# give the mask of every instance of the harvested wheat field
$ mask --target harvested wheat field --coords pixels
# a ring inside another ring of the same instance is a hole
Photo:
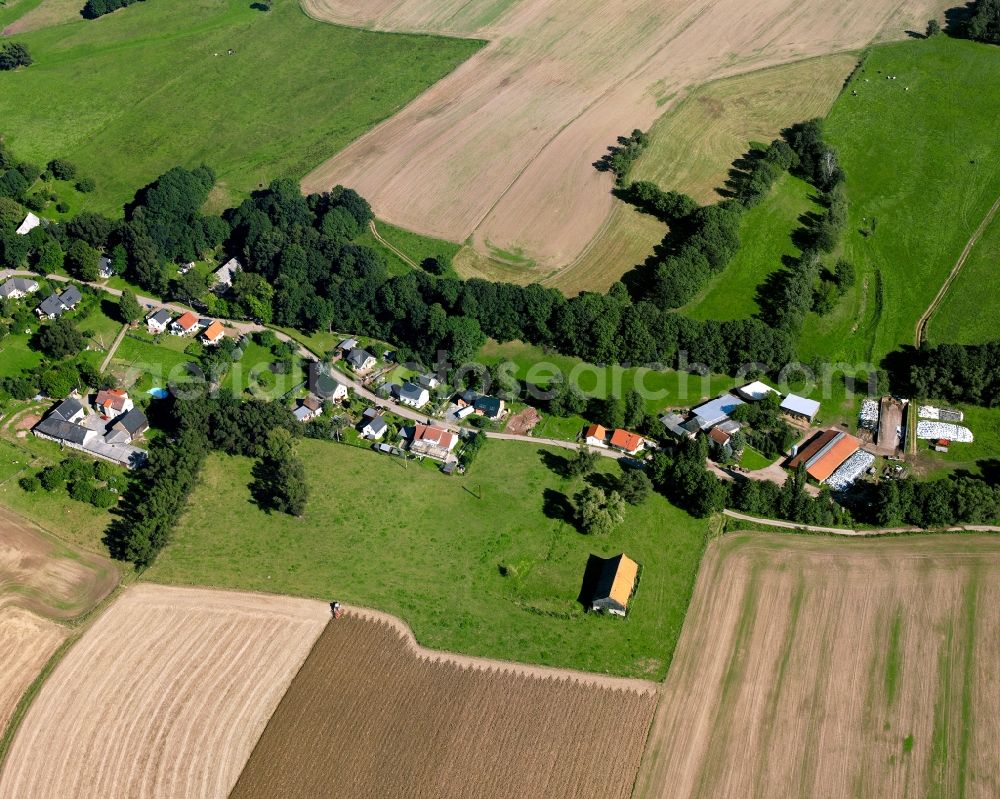
[[[60,625],[42,618],[24,609],[9,605],[0,608],[0,733],[4,730],[20,698],[70,631]]]
[[[995,667],[1000,653],[1000,538],[973,535],[917,536],[885,540],[851,540],[736,533],[709,545],[686,623],[657,712],[635,794],[638,799],[653,797],[996,797],[1000,791],[1000,700]]]
[[[0,797],[22,799],[34,797],[227,797],[270,716],[328,619],[330,609],[323,603],[297,599],[139,584],[128,589],[90,628],[53,671],[30,708],[14,740],[0,775]]]
[[[321,20],[387,30],[434,31],[489,39],[487,46],[407,106],[308,175],[302,182],[307,191],[326,190],[338,182],[355,188],[370,201],[380,217],[406,228],[458,242],[471,238],[485,254],[515,253],[545,271],[575,260],[612,210],[611,177],[592,167],[618,136],[649,125],[693,87],[714,79],[823,54],[862,47],[883,31],[901,38],[907,26],[923,26],[931,12],[944,4],[931,0],[902,4],[895,0],[709,0],[579,0],[565,3],[548,0],[408,0],[370,3],[359,0],[301,0],[307,13]]]
[[[62,542],[5,508],[0,507],[0,605],[15,604],[39,614],[55,619],[69,619],[87,612],[112,591],[120,579],[119,569],[110,560],[75,548]]]
[[[276,711],[233,792],[234,799],[282,796],[286,799],[337,796],[365,799],[420,797],[570,799],[629,798],[655,702],[655,684],[568,673],[420,650],[398,621],[350,614],[331,622]]]

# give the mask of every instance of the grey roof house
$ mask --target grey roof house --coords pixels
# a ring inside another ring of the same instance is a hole
[[[39,285],[35,280],[23,278],[15,277],[9,279],[0,286],[0,299],[19,299],[38,290]]]
[[[73,309],[82,299],[82,295],[79,289],[74,285],[70,285],[64,291],[57,295],[54,293],[41,302],[36,311],[39,315],[54,319],[60,316],[67,311]]]
[[[363,349],[357,348],[353,348],[348,353],[346,357],[347,361],[355,371],[363,371],[369,369],[376,364],[376,358],[370,353]]]

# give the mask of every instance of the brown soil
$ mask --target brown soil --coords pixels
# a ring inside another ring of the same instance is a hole
[[[826,797],[995,796],[1000,773],[1000,692],[996,691],[995,664],[1000,651],[1000,621],[994,609],[1000,596],[1000,539],[982,535],[923,536],[878,540],[839,540],[763,534],[737,534],[713,541],[706,552],[693,600],[656,715],[635,792],[635,798],[818,796]]]
[[[39,692],[13,742],[0,777],[0,798],[15,799],[62,797],[227,797],[269,718],[329,618],[328,605],[305,600],[140,584],[129,588],[68,652]]]
[[[35,678],[45,663],[68,634],[68,630],[60,625],[37,616],[24,609],[12,606],[0,607],[0,732],[5,728],[21,696]]]
[[[36,414],[29,414],[18,418],[15,424],[15,429],[18,431],[25,431],[29,430],[37,424],[41,420],[41,416]]]
[[[533,798],[608,799],[629,797],[655,701],[653,692],[590,685],[543,670],[530,670],[501,663],[460,658],[418,650],[395,623],[349,614],[330,623],[276,711],[231,795],[236,799],[281,796],[287,799],[333,795],[362,799],[422,797]]]
[[[60,541],[7,509],[0,507],[0,605],[15,604],[52,619],[70,619],[89,611],[113,590],[120,578],[120,571],[110,560],[75,548]]]
[[[476,0],[460,5],[429,0],[369,3],[359,0],[301,0],[307,13],[321,20],[386,30],[438,31],[490,39],[490,44],[385,122],[304,178],[305,191],[327,190],[337,183],[353,186],[371,201],[379,216],[403,227],[458,242],[471,238],[482,253],[513,253],[545,270],[572,262],[599,230],[613,208],[611,176],[591,166],[619,136],[649,125],[696,86],[710,80],[827,53],[862,47],[884,30],[899,38],[907,27],[921,26],[942,3],[928,0],[901,5],[899,0],[715,0],[705,3],[664,3],[660,0],[584,0],[572,4],[544,0]]]
[[[528,407],[517,414],[510,417],[503,432],[520,435],[527,435],[541,421],[541,417],[537,410],[531,407]]]

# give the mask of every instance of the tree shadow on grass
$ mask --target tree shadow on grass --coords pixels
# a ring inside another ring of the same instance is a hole
[[[543,512],[546,517],[575,526],[575,511],[569,497],[565,494],[550,488],[543,489]]]
[[[556,453],[546,449],[539,449],[538,453],[543,464],[545,466],[553,472],[561,477],[568,477],[569,459]]]

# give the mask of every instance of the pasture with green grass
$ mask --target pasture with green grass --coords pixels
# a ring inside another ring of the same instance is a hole
[[[931,344],[948,343],[977,344],[1000,338],[1000,303],[996,299],[996,291],[1000,283],[1000,213],[988,226],[970,253],[961,271],[949,288],[931,319],[927,331],[927,337]]]
[[[8,145],[17,156],[42,164],[55,157],[69,158],[97,182],[97,193],[78,198],[84,208],[116,214],[137,190],[173,166],[208,164],[216,171],[220,185],[211,202],[220,209],[276,177],[300,177],[421,93],[481,47],[481,42],[453,38],[377,33],[323,24],[306,17],[295,0],[276,0],[267,12],[244,0],[158,0],[136,4],[95,21],[81,20],[20,35],[36,61],[29,69],[0,74],[0,123]]]
[[[375,223],[379,236],[408,257],[419,266],[425,259],[442,256],[450,263],[461,248],[460,244],[419,234],[378,219]],[[354,242],[369,246],[383,254],[393,273],[402,274],[413,268],[394,252],[379,241],[369,230],[365,230]]]
[[[799,356],[878,362],[887,352],[914,341],[915,325],[947,277],[969,239],[1000,193],[1000,145],[995,124],[1000,115],[1000,58],[994,46],[941,36],[876,46],[836,102],[825,124],[827,138],[838,150],[847,178],[850,212],[844,243],[845,255],[858,267],[858,284],[827,318],[808,317],[799,346]],[[948,330],[947,315],[962,311],[953,305],[935,322],[938,330]],[[998,284],[989,276],[979,288],[985,297]]]
[[[792,241],[792,234],[803,225],[799,220],[804,214],[820,210],[819,204],[813,199],[817,190],[799,178],[785,174],[776,182],[768,196],[759,204],[743,214],[740,227],[740,249],[722,272],[712,278],[695,298],[679,311],[694,319],[723,321],[753,317],[759,312],[756,296],[758,287],[775,271],[782,268],[784,257],[797,258],[801,253]]]
[[[479,455],[469,478],[447,477],[436,470],[353,447],[304,439],[299,445],[312,493],[304,519],[260,512],[250,499],[251,461],[212,454],[170,545],[146,575],[152,581],[247,589],[340,600],[386,610],[405,619],[425,646],[492,657],[657,679],[664,676],[683,622],[707,533],[708,522],[692,519],[655,495],[643,506],[628,508],[625,524],[606,536],[584,536],[564,520],[566,495],[580,489],[582,482],[564,479],[552,469],[566,458],[562,452],[520,443],[491,441]],[[585,614],[577,600],[589,554],[608,556],[623,551],[642,565],[641,580],[626,620]],[[611,478],[620,466],[601,458],[597,480]]]

